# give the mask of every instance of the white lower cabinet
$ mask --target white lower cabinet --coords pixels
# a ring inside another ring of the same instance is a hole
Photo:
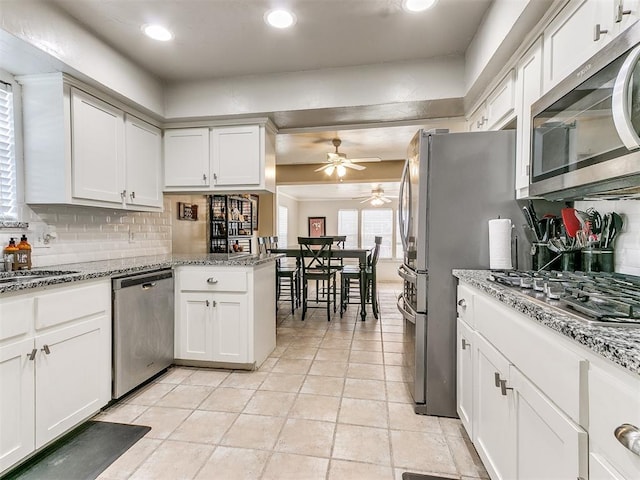
[[[59,287],[46,287],[30,292],[0,297],[0,435],[0,474],[88,418],[109,402],[111,387],[111,285],[109,280]]]
[[[475,389],[473,368],[475,363],[475,340],[473,331],[465,322],[458,318],[457,323],[457,342],[458,346],[457,353],[457,411],[463,425],[472,439],[474,436],[474,430],[472,422],[473,416],[473,398]]]

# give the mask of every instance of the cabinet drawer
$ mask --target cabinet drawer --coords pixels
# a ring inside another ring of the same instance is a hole
[[[110,310],[111,293],[110,288],[110,282],[105,281],[104,283],[81,286],[66,287],[39,294],[35,298],[35,329],[39,330],[75,320],[86,318]]]
[[[9,339],[17,337],[28,333],[33,322],[33,297],[30,295],[19,295],[21,296],[4,298],[0,300],[0,342]]]
[[[580,402],[580,391],[587,392],[584,383],[586,375],[587,361],[566,347],[560,335],[535,322],[535,321],[492,299],[477,294],[474,299],[474,312],[477,330],[574,421],[580,425],[586,425],[586,408]]]
[[[224,269],[192,268],[179,270],[179,285],[180,290],[205,291],[214,291],[245,292],[247,289],[247,271]]]
[[[631,424],[640,429],[640,379],[624,372],[613,371],[613,365],[611,372],[592,364],[589,373],[589,439],[591,452],[598,452],[626,478],[637,478],[640,471],[640,456],[627,449],[614,436],[615,429],[624,424]]]
[[[457,290],[457,303],[456,307],[457,311],[457,316],[463,321],[471,327],[475,326],[473,311],[473,302],[474,296],[472,290],[462,285],[458,285]]]

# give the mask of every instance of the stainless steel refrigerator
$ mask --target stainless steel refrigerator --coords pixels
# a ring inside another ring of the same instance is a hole
[[[525,236],[521,230],[522,213],[515,199],[515,131],[452,133],[428,132],[420,129],[411,141],[401,183],[399,203],[399,227],[404,250],[404,261],[398,272],[404,281],[403,293],[398,300],[398,307],[405,319],[405,336],[414,352],[404,351],[410,360],[407,370],[417,413],[456,418],[456,280],[452,275],[452,269],[489,269],[488,219],[509,217],[516,226],[512,250],[517,252],[516,243]],[[527,245],[521,245],[519,263],[525,268]]]

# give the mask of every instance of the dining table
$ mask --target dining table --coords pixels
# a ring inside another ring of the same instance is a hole
[[[367,291],[366,277],[367,257],[370,253],[370,249],[366,248],[333,248],[331,251],[331,258],[342,259],[357,259],[360,271],[360,279],[359,286],[360,288],[361,320],[365,322],[366,314],[366,295]],[[284,254],[288,257],[296,258],[296,264],[301,267],[302,256],[308,257],[313,256],[311,252],[302,250],[298,244],[285,247],[277,247],[269,249],[271,254]]]

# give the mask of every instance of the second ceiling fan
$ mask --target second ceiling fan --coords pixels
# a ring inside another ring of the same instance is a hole
[[[341,140],[339,138],[335,138],[331,141],[335,148],[335,152],[331,152],[327,153],[327,158],[325,162],[326,164],[314,170],[317,172],[323,171],[330,176],[335,172],[338,177],[342,177],[346,174],[347,168],[358,170],[364,170],[366,167],[359,165],[353,162],[372,161],[380,161],[380,158],[375,158],[348,159],[344,153],[340,153],[338,149],[341,144]]]

